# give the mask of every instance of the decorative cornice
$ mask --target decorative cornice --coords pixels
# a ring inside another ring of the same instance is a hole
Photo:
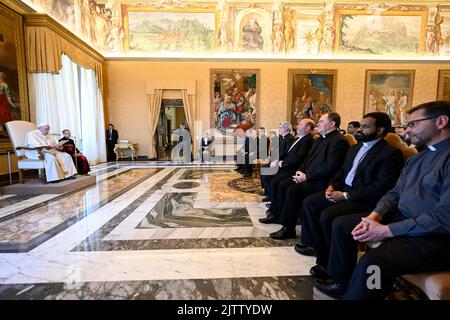
[[[46,14],[38,13],[28,13],[23,15],[24,17],[24,22],[26,27],[30,26],[37,27],[46,27],[53,31],[62,37],[66,40],[84,51],[97,60],[101,62],[105,60],[104,56],[95,49],[82,40],[76,35],[57,22],[55,19]]]
[[[7,6],[11,9],[20,14],[35,12],[35,10],[23,2],[18,0],[0,0],[0,4],[1,3]]]

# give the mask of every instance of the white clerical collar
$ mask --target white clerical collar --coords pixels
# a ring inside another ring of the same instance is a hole
[[[429,145],[431,146],[426,146],[430,149],[429,150],[433,152],[437,150],[433,145]]]
[[[324,138],[326,138],[326,136],[332,132],[337,130],[338,129],[333,129],[324,134],[322,134],[320,135]]]
[[[382,139],[378,139],[370,141],[366,142],[363,142],[363,146],[365,147],[369,147],[370,148],[374,146],[377,142],[381,140]]]

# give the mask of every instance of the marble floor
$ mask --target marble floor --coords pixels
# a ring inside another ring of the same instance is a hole
[[[244,180],[234,170],[234,165],[209,165],[139,162],[106,163],[93,167],[91,174],[96,176],[96,186],[59,195],[0,195],[0,299],[246,299],[312,299],[314,281],[309,275],[309,268],[314,265],[314,258],[298,255],[293,248],[296,240],[275,241],[269,238],[269,233],[278,230],[279,226],[259,224],[258,219],[265,216],[265,205],[254,191],[258,189],[259,179]]]

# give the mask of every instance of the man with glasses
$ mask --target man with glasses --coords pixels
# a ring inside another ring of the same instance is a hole
[[[361,218],[360,214],[342,216],[333,220],[331,248],[327,272],[335,281],[316,284],[316,288],[326,294],[336,297],[343,295],[343,299],[384,299],[391,289],[394,280],[398,275],[450,270],[450,105],[449,101],[436,101],[419,105],[409,111],[406,133],[410,136],[412,143],[426,146],[426,150],[408,159],[394,188],[379,200],[375,208],[368,216]],[[365,243],[382,243],[377,247],[370,250],[361,258],[355,268],[358,242]],[[373,278],[374,272],[379,280],[377,285]]]
[[[327,189],[309,196],[304,200],[302,208],[302,223],[301,242],[294,247],[299,254],[317,256],[317,265],[310,269],[310,273],[316,278],[327,279],[326,269],[330,250],[332,224],[334,219],[340,216],[358,212],[367,213],[372,211],[380,198],[395,185],[403,165],[403,155],[401,151],[390,146],[384,139],[391,128],[391,120],[385,112],[375,112],[364,115],[361,126],[356,134],[356,138],[359,142],[351,147],[346,156],[343,167],[339,170],[329,184]]]

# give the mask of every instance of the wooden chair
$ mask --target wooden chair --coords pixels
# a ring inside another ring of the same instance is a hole
[[[384,139],[393,147],[402,151],[405,160],[411,156],[412,156],[418,153],[417,149],[413,146],[409,146],[396,134],[392,133],[388,133]]]
[[[355,145],[357,143],[356,139],[353,135],[349,134],[346,134],[344,135],[348,142],[350,146]]]
[[[39,170],[39,175],[43,176],[45,182],[45,164],[44,155],[42,150],[49,147],[29,147],[25,145],[25,140],[27,133],[36,129],[35,124],[26,121],[16,120],[5,123],[9,135],[18,160],[19,178],[19,182],[23,184],[24,177],[23,170],[35,169]],[[38,151],[39,155],[39,159],[29,159],[25,157],[25,150],[34,150]]]

